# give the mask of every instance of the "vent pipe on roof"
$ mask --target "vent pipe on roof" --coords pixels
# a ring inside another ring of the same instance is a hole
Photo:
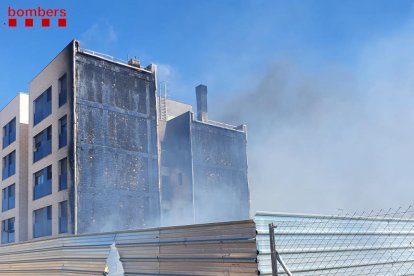
[[[140,61],[136,58],[132,58],[128,60],[128,65],[135,67],[140,68]]]
[[[204,122],[208,122],[207,102],[207,86],[201,84],[196,87],[197,111],[197,120],[200,121]]]

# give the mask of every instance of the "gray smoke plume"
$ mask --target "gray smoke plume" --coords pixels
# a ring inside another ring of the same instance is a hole
[[[249,178],[253,212],[257,210],[317,213],[336,213],[340,210],[352,211],[407,206],[414,202],[414,70],[413,28],[409,26],[402,32],[370,42],[362,49],[352,65],[341,68],[336,65],[310,69],[300,62],[287,59],[283,61],[278,60],[269,66],[254,88],[238,92],[238,98],[221,107],[220,120],[248,124]]]

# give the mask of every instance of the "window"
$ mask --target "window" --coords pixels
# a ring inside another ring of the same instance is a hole
[[[67,76],[66,74],[60,78],[59,81],[59,108],[67,102]]]
[[[12,119],[7,125],[3,127],[3,149],[5,148],[16,140],[16,118]]]
[[[34,147],[33,162],[36,162],[40,160],[51,153],[52,151],[52,127],[50,126],[38,134],[34,137]]]
[[[34,125],[36,125],[42,121],[45,118],[51,114],[52,108],[52,88],[50,87],[44,92],[35,100],[33,104],[34,108]]]
[[[15,206],[15,184],[13,184],[7,187],[2,190],[2,210],[3,212],[14,208]]]
[[[64,201],[59,203],[59,233],[67,233],[68,231],[68,206],[67,201]]]
[[[67,145],[67,117],[66,115],[60,119],[59,122],[59,148],[61,148]]]
[[[48,236],[52,234],[52,206],[48,206],[34,211],[33,214],[33,237],[36,238],[46,236]]]
[[[48,167],[42,170],[35,173],[34,176],[33,199],[34,200],[35,200],[51,194],[52,192],[52,166],[48,166]]]
[[[11,218],[2,221],[2,242],[3,244],[7,243],[11,243],[15,241],[15,227],[14,229],[15,223],[15,218]]]
[[[15,174],[16,160],[16,152],[14,151],[10,153],[10,154],[3,158],[3,162],[2,179],[4,180]]]
[[[67,189],[67,158],[65,158],[59,161],[59,191],[62,190]]]

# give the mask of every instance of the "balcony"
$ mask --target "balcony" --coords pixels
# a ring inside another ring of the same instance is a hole
[[[36,162],[40,160],[44,157],[48,155],[52,152],[52,144],[51,140],[48,140],[43,142],[41,147],[37,148],[36,152],[35,150],[34,153],[34,157],[33,155],[34,161],[32,162]]]
[[[35,200],[51,194],[52,192],[52,181],[50,180],[48,180],[40,184],[34,186],[33,193],[33,200]]]
[[[66,130],[62,131],[59,135],[59,148],[61,148],[67,145],[67,131]]]
[[[59,191],[62,190],[68,189],[67,188],[67,174],[62,174],[60,175],[59,176]]]
[[[60,217],[59,220],[59,233],[67,233],[68,231],[68,221],[67,217]]]
[[[33,237],[36,238],[46,236],[50,236],[52,233],[52,222],[51,220],[47,220],[42,223],[35,223],[33,226]]]

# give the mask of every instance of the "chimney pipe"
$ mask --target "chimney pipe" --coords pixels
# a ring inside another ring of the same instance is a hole
[[[201,84],[196,87],[197,111],[197,120],[200,121],[204,122],[208,122],[207,102],[207,86]]]

